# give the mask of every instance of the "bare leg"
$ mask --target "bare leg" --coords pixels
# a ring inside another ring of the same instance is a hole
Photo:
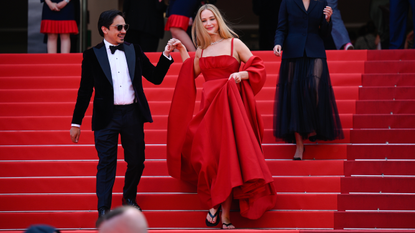
[[[48,53],[57,53],[57,42],[58,34],[48,34],[47,49]]]
[[[193,44],[191,39],[188,35],[183,29],[174,27],[171,27],[170,30],[173,38],[175,38],[181,41],[185,46],[189,52],[196,51],[196,50]]]
[[[299,133],[295,132],[296,144],[296,151],[294,157],[294,159],[298,158],[303,159],[303,155],[304,149],[303,141],[301,135]]]
[[[60,34],[61,44],[61,53],[70,53],[71,43],[70,39],[70,35],[68,34]]]
[[[232,201],[232,193],[222,204],[222,213],[221,217],[222,223],[223,224],[222,227],[224,229],[233,229],[236,227],[232,225],[230,219],[230,212]]]

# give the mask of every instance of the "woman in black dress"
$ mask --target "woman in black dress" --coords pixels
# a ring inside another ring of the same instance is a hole
[[[303,140],[308,138],[310,141],[342,139],[344,137],[330,80],[323,38],[331,33],[332,24],[331,20],[332,10],[327,4],[326,0],[311,1],[307,0],[283,0],[280,7],[278,28],[276,32],[274,52],[275,56],[280,56],[283,48],[282,60],[276,94],[275,108],[276,116],[274,123],[274,136],[288,142],[296,142],[296,150],[293,160],[302,160],[304,151]]]
[[[77,25],[75,19],[75,9],[73,3],[69,0],[41,0],[44,4],[42,14],[41,28],[40,32],[48,35],[47,46],[48,53],[57,53],[57,43],[58,35],[60,35],[61,47],[61,53],[69,53],[71,45],[70,34],[78,34],[78,30]]]

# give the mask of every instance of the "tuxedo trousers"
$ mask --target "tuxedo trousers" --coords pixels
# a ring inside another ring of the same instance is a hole
[[[144,169],[145,153],[144,154],[145,147],[143,125],[143,120],[136,104],[130,105],[115,105],[112,120],[106,128],[94,132],[95,142],[95,146],[98,153],[99,161],[97,168],[96,185],[96,192],[98,199],[98,209],[103,208],[110,209],[112,200],[112,190],[115,182],[117,161],[118,137],[120,134],[121,140],[121,144],[124,150],[124,159],[127,164],[123,192],[123,197],[127,199],[136,200],[137,188]]]

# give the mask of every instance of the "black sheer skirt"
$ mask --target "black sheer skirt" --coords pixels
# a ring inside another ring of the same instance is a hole
[[[279,78],[276,90],[274,113],[274,136],[282,139],[287,142],[295,142],[295,132],[299,133],[303,139],[307,139],[309,134],[315,132],[318,140],[326,140],[343,139],[344,137],[330,78],[326,59],[301,57],[303,58],[283,59],[281,63]]]

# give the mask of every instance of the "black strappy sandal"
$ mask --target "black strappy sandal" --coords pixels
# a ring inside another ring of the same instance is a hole
[[[207,226],[210,227],[217,226],[219,222],[219,214],[221,207],[220,205],[219,207],[214,215],[213,216],[209,210],[208,213],[209,215],[213,220],[216,216],[216,221],[213,223],[210,222],[206,219],[205,221]]]
[[[234,224],[230,223],[232,222],[228,223],[222,223],[222,229],[237,229],[235,228],[224,228],[224,226],[228,227]]]

